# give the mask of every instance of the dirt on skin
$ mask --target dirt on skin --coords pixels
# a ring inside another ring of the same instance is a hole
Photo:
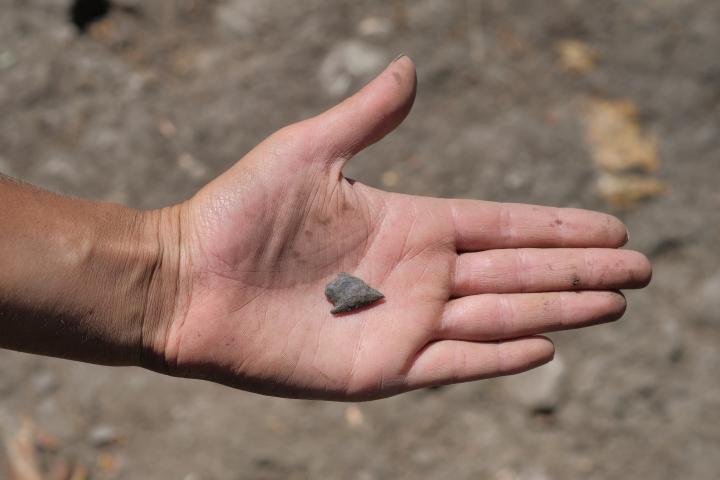
[[[198,381],[172,379],[138,369],[113,369],[0,351],[0,422],[6,447],[13,443],[22,415],[33,419],[43,462],[61,458],[81,464],[92,479],[434,479],[720,479],[720,258],[717,245],[720,233],[720,4],[714,0],[572,1],[504,0],[332,1],[124,1],[81,37],[69,21],[67,0],[0,0],[0,171],[56,191],[150,209],[186,199],[274,130],[327,108],[358,87],[402,51],[418,65],[419,90],[416,108],[398,131],[351,162],[345,174],[370,185],[406,193],[573,206],[610,211],[626,220],[632,235],[630,245],[652,257],[655,277],[649,289],[628,293],[629,309],[622,322],[553,336],[560,358],[535,374],[417,392],[359,405],[266,398]],[[593,161],[593,147],[585,134],[588,107],[632,103],[634,123],[656,143],[658,162],[652,178],[670,187],[635,196],[633,180],[613,183]],[[609,186],[630,194],[629,209],[612,209],[601,194]]]

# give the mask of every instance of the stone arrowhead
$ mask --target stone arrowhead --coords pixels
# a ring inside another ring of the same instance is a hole
[[[325,293],[326,297],[333,303],[334,307],[330,312],[334,314],[347,312],[364,307],[384,298],[383,294],[368,285],[360,279],[344,273],[339,273],[336,278],[326,286]]]

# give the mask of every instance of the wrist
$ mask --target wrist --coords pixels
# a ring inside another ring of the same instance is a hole
[[[142,212],[117,205],[87,201],[55,195],[29,186],[0,180],[0,203],[8,207],[0,211],[0,300],[0,347],[31,353],[112,365],[140,365],[161,370],[165,333],[174,313],[176,306],[180,250],[178,218],[181,207],[149,212]]]
[[[138,358],[137,365],[148,369],[165,373],[169,373],[166,354],[168,333],[175,319],[182,316],[185,305],[181,279],[182,267],[185,257],[183,248],[182,237],[186,205],[180,204],[171,207],[139,213],[142,217],[143,236],[140,241],[147,245],[150,255],[139,259],[143,290],[142,297],[143,313],[137,321],[139,325]]]

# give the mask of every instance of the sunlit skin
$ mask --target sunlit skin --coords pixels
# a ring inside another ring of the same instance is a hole
[[[163,263],[179,267],[170,312],[149,334],[151,349],[161,362],[153,367],[171,374],[207,379],[243,389],[280,396],[342,400],[373,399],[432,385],[469,381],[523,371],[551,361],[555,349],[543,333],[592,325],[620,318],[627,304],[618,289],[639,288],[650,282],[651,266],[641,253],[616,249],[628,241],[625,226],[613,216],[589,211],[467,200],[440,199],[388,193],[344,178],[342,166],[357,153],[395,129],[409,113],[417,88],[412,60],[403,56],[354,96],[324,114],[277,131],[189,201],[161,212],[161,243],[181,247],[165,249]],[[341,271],[361,278],[386,296],[382,301],[360,310],[334,316],[323,289]]]

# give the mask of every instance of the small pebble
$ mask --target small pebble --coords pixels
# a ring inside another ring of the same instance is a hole
[[[95,447],[105,447],[116,443],[119,439],[117,432],[113,427],[105,425],[95,427],[91,430],[88,436],[89,442]]]
[[[345,409],[345,419],[348,425],[352,428],[358,428],[364,424],[364,416],[362,412],[359,407],[355,405],[351,405]]]
[[[393,23],[391,19],[383,17],[367,17],[360,22],[357,29],[359,34],[364,36],[373,37],[386,36],[392,32],[393,28]]]
[[[523,406],[533,413],[551,413],[555,411],[559,403],[563,386],[567,375],[565,362],[560,355],[556,354],[554,360],[547,364],[529,371],[503,378],[502,382],[506,392],[514,401]]]
[[[32,382],[32,386],[35,393],[42,396],[50,394],[57,390],[59,386],[59,382],[56,376],[51,372],[46,371],[37,374],[33,377]]]
[[[347,94],[355,81],[367,81],[384,67],[388,61],[387,56],[383,50],[365,42],[353,40],[336,44],[330,51],[322,62],[318,73],[321,86],[330,96],[339,97]]]

